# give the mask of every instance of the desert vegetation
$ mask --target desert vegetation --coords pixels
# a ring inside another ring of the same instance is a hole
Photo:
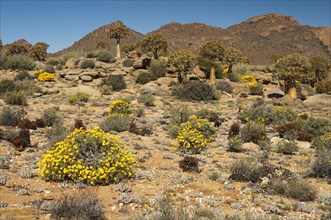
[[[331,147],[330,59],[317,54],[311,57],[295,54],[273,54],[274,64],[266,66],[249,64],[249,58],[240,50],[224,46],[223,42],[216,40],[207,41],[194,53],[185,49],[169,51],[166,38],[159,32],[148,33],[138,44],[121,45],[126,57],[121,59],[120,46],[129,33],[129,29],[118,21],[108,30],[108,39],[115,39],[117,48],[116,60],[108,48],[108,43],[99,42],[95,50],[70,52],[50,57],[46,51],[49,46],[41,41],[32,46],[16,43],[1,51],[0,110],[0,191],[1,218],[8,219],[13,211],[25,210],[29,218],[77,219],[287,219],[291,217],[302,219],[330,219]]]

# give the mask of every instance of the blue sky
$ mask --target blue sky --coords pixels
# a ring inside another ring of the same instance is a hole
[[[170,0],[148,1],[110,1],[74,0],[70,1],[46,0],[0,0],[0,37],[4,44],[10,43],[20,39],[25,39],[33,44],[39,41],[44,41],[50,45],[48,52],[55,52],[71,45],[87,34],[103,25],[119,20],[129,27],[144,34],[150,31],[157,29],[161,26],[173,22],[178,22],[183,24],[197,22],[219,27],[226,28],[230,26],[241,22],[253,16],[271,13],[278,13],[295,17],[301,24],[315,26],[331,26],[331,0],[304,0],[300,1],[290,0],[258,0],[206,1],[198,0],[192,1],[186,0],[168,1]]]

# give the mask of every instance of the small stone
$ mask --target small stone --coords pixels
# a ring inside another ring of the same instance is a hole
[[[42,195],[42,200],[44,200],[49,201],[54,200],[54,196],[48,195],[44,195],[43,197]],[[45,190],[45,192],[46,192],[46,191]]]
[[[80,79],[84,82],[92,82],[93,80],[94,79],[90,76],[84,75],[79,77],[81,78]]]
[[[231,203],[230,207],[231,205],[231,208],[236,209],[241,209],[242,207],[243,206],[239,203],[235,202],[236,203]]]

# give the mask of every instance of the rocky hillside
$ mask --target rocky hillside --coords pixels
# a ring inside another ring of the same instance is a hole
[[[253,17],[241,23],[225,29],[217,27],[212,27],[205,24],[197,23],[188,24],[172,23],[162,26],[155,31],[160,32],[165,35],[169,45],[169,51],[174,51],[181,48],[189,49],[195,52],[205,42],[212,39],[219,39],[224,41],[225,45],[233,47],[240,50],[245,54],[250,57],[252,64],[272,64],[271,55],[277,53],[283,54],[298,53],[309,56],[315,54],[331,56],[331,28],[327,27],[313,27],[299,24],[295,18],[278,14],[268,14],[266,15]],[[88,34],[68,48],[57,53],[58,54],[69,51],[80,50],[91,50],[95,49],[98,42],[108,42],[110,50],[115,50],[115,39],[109,40],[106,33],[106,29],[113,24],[109,24],[103,26]],[[128,37],[122,41],[122,45],[137,43],[143,38],[142,34],[130,29],[130,33]]]

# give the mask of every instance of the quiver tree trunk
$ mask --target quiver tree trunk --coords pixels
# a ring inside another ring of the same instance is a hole
[[[211,67],[210,74],[210,85],[215,85],[216,83],[216,79],[215,68],[214,63]]]
[[[116,47],[117,51],[116,56],[117,60],[120,60],[121,58],[120,44],[120,40],[117,40],[117,49]]]
[[[232,73],[232,69],[233,65],[231,63],[228,68],[228,72],[226,73]]]
[[[297,99],[296,83],[295,79],[291,78],[290,78],[284,81],[284,93],[290,96],[295,99]]]

